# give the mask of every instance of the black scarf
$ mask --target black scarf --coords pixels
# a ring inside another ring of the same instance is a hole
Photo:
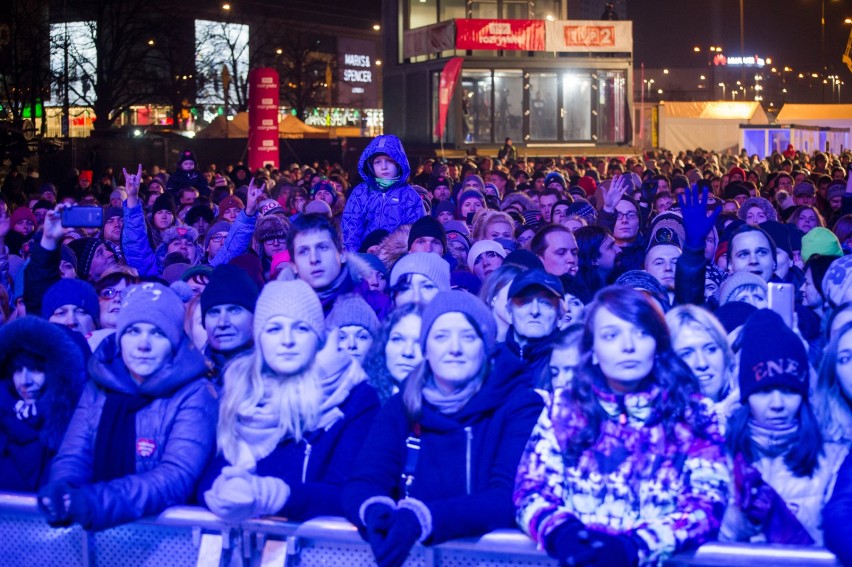
[[[93,470],[95,482],[104,482],[136,473],[136,413],[151,403],[153,398],[138,394],[129,394],[118,392],[111,392],[107,394],[98,427],[94,451]]]

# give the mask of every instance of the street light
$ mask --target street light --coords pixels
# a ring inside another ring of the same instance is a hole
[[[723,92],[722,99],[725,100],[726,84],[723,82],[718,83],[718,84],[722,89],[722,94]]]
[[[231,9],[231,5],[229,3],[225,3],[223,4],[222,5],[222,9],[227,11]]]
[[[382,28],[381,27],[379,24],[374,24],[372,27],[372,28],[374,31],[378,31]]]

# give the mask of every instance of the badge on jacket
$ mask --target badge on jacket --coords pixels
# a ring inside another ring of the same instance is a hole
[[[154,454],[157,446],[154,439],[144,438],[138,438],[136,445],[136,451],[139,456],[144,457],[149,457]]]

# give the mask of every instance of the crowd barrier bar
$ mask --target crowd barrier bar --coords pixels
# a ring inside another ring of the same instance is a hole
[[[354,526],[342,518],[317,518],[300,524],[268,518],[250,520],[236,525],[226,523],[205,509],[188,506],[172,507],[158,516],[97,533],[86,532],[78,527],[52,529],[37,509],[36,497],[31,494],[0,492],[0,556],[8,566],[43,565],[93,567],[194,565],[198,567],[318,567],[322,566],[369,567],[375,565],[369,546],[362,541]],[[450,567],[557,566],[556,562],[538,550],[529,538],[517,530],[498,530],[477,539],[457,540],[434,546],[415,546],[405,567]],[[691,553],[679,554],[667,561],[667,566],[752,567],[757,564],[784,566],[835,566],[839,564],[831,553],[822,548],[711,542]]]

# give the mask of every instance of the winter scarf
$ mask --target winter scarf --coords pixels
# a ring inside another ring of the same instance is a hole
[[[429,380],[422,390],[423,398],[429,403],[435,407],[443,414],[454,414],[461,410],[476,393],[478,392],[482,385],[482,380],[476,379],[470,381],[465,387],[458,391],[448,395],[439,391],[435,383],[434,378]]]
[[[753,419],[749,419],[748,425],[751,441],[760,453],[770,458],[774,458],[787,452],[798,438],[799,423],[797,423],[787,428],[781,429],[771,429],[760,426]]]
[[[97,432],[94,453],[94,482],[104,482],[136,473],[136,454],[137,450],[136,425],[136,413],[151,403],[154,398],[139,394],[134,395],[118,392],[107,393]]]

